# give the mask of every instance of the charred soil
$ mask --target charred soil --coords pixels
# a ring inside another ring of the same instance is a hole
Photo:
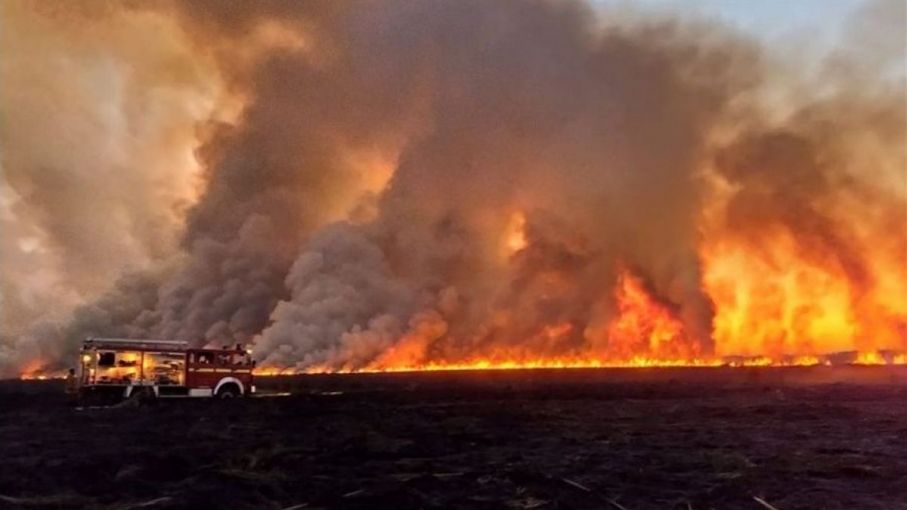
[[[907,389],[902,368],[844,369],[738,369],[602,371],[536,371],[497,373],[428,373],[278,377],[259,380],[259,389],[292,395],[217,401],[180,400],[137,408],[75,409],[67,402],[60,381],[0,381],[0,508],[247,508],[251,509],[322,508],[459,508],[766,509],[907,508]]]

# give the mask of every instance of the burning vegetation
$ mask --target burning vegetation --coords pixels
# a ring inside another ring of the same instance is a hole
[[[186,340],[195,346],[254,343],[261,373],[495,368],[904,363],[907,340],[907,172],[903,2],[869,1],[853,14],[840,48],[806,67],[721,26],[654,13],[596,10],[582,2],[516,2],[134,2],[121,6],[3,2],[0,105],[8,119],[0,130],[2,140],[3,318],[0,333],[0,375],[53,373],[71,363],[83,338],[91,335]]]

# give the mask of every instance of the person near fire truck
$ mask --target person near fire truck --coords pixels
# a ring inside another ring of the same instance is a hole
[[[65,391],[68,397],[71,402],[75,402],[78,400],[79,390],[79,382],[74,369],[70,368],[67,373],[65,379]]]

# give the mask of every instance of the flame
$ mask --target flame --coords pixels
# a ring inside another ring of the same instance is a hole
[[[308,369],[300,373],[316,374],[321,373],[347,373],[351,372],[366,373],[396,372],[439,371],[507,370],[547,369],[620,368],[667,367],[697,367],[720,366],[725,364],[720,360],[698,359],[659,359],[639,357],[635,357],[624,361],[611,361],[594,359],[574,358],[503,359],[487,358],[480,358],[463,362],[431,362],[420,364],[391,366],[379,368],[368,368],[360,370],[335,370],[322,366]]]
[[[504,370],[561,369],[590,369],[599,368],[622,369],[655,368],[705,368],[728,367],[791,367],[832,366],[831,361],[825,356],[799,356],[777,359],[764,356],[745,359],[705,358],[681,359],[664,359],[637,357],[622,361],[612,361],[592,359],[503,359],[483,358],[462,362],[432,362],[414,365],[402,365],[379,368],[354,369],[346,368],[338,370],[325,366],[312,367],[304,370],[280,369],[257,369],[254,375],[263,377],[287,375],[343,373],[395,373],[418,372]],[[873,350],[868,352],[857,353],[852,365],[907,365],[907,355],[897,354],[888,359]]]
[[[888,356],[884,356],[879,351],[858,352],[856,358],[852,363],[856,365],[884,365],[888,364],[893,365],[903,365],[907,364],[907,354],[901,353],[894,353]]]
[[[607,351],[610,358],[619,359],[636,359],[640,353],[649,353],[656,359],[683,360],[697,360],[700,354],[695,343],[688,342],[685,336],[682,323],[678,320],[667,306],[656,301],[645,288],[642,281],[627,270],[623,270],[619,275],[615,297],[619,314],[608,329]]]
[[[26,365],[20,373],[19,379],[24,380],[38,380],[57,379],[65,377],[65,372],[61,371],[48,370],[47,363],[39,359],[35,359],[26,364]]]
[[[65,373],[59,372],[52,372],[34,371],[29,372],[24,372],[20,374],[19,379],[22,380],[40,380],[40,381],[56,379],[62,379],[66,377]]]
[[[410,324],[411,328],[366,365],[326,364],[295,368],[260,366],[253,373],[262,377],[308,373],[391,372],[599,368],[690,367],[756,367],[821,366],[839,363],[858,365],[907,365],[907,272],[871,249],[866,252],[875,274],[866,282],[856,282],[840,264],[805,254],[791,234],[773,232],[758,248],[731,237],[715,236],[701,247],[702,288],[714,305],[713,336],[714,350],[707,349],[686,330],[676,305],[658,297],[641,275],[624,266],[619,270],[614,288],[606,292],[613,313],[604,327],[580,329],[570,322],[544,324],[523,339],[504,342],[474,338],[465,351],[452,354],[431,347],[448,334],[448,326],[440,314]],[[526,216],[518,211],[511,214],[502,235],[501,246],[506,259],[527,247]],[[489,325],[507,332],[514,310],[495,311]],[[42,363],[34,362],[23,371],[22,379],[39,379],[60,376],[42,371]],[[558,285],[570,283],[555,279]]]
[[[253,370],[256,376],[265,377],[296,374],[549,369],[695,367],[775,367],[831,365],[834,352],[838,363],[857,365],[907,365],[903,339],[897,332],[871,329],[891,324],[860,313],[872,313],[875,308],[859,306],[845,277],[831,269],[811,264],[795,255],[788,240],[780,239],[777,244],[764,247],[762,257],[733,244],[717,243],[706,250],[704,287],[715,303],[714,336],[716,351],[707,353],[687,332],[673,304],[657,299],[644,280],[628,268],[620,269],[612,294],[614,315],[601,331],[578,331],[572,322],[547,324],[525,342],[480,343],[466,356],[443,358],[431,350],[431,340],[445,337],[448,328],[439,315],[413,322],[409,331],[366,366],[319,365],[300,368],[261,366]],[[513,217],[506,245],[512,249],[522,249],[526,241],[522,234],[526,219],[521,214]],[[20,377],[27,380],[63,376],[43,371],[43,363],[32,362]],[[570,350],[562,347],[578,337],[584,342]],[[496,320],[507,324],[506,312]],[[766,252],[773,262],[765,262]]]
[[[523,212],[519,211],[515,211],[510,217],[504,237],[506,253],[509,256],[525,248],[528,243],[525,230],[526,224],[526,218]]]
[[[271,377],[285,375],[294,375],[298,372],[290,369],[281,369],[270,367],[258,367],[253,370],[253,375],[260,377]]]
[[[907,293],[904,289],[903,270],[887,267],[881,257],[872,266],[878,272],[869,279],[879,284],[857,282],[840,267],[826,261],[809,260],[798,251],[791,236],[778,235],[755,250],[728,242],[718,242],[704,249],[704,288],[715,304],[714,339],[718,355],[765,355],[777,357],[789,353],[805,355],[847,351],[907,350]],[[870,260],[875,256],[866,251]]]
[[[613,295],[616,305],[616,315],[607,327],[603,337],[581,352],[563,356],[533,356],[511,349],[491,347],[489,353],[461,359],[433,359],[428,356],[428,335],[415,331],[403,336],[399,342],[379,356],[378,360],[364,367],[318,365],[301,370],[270,368],[256,369],[256,375],[265,376],[296,374],[493,370],[684,367],[770,367],[827,366],[832,364],[830,356],[812,353],[812,343],[785,341],[773,343],[768,340],[778,340],[774,335],[790,335],[791,339],[801,332],[825,333],[838,340],[833,334],[847,335],[850,326],[843,318],[824,315],[840,312],[840,296],[828,295],[823,299],[815,293],[774,296],[758,294],[762,285],[774,284],[769,279],[762,283],[755,278],[740,277],[742,291],[733,298],[747,297],[747,291],[758,292],[734,307],[722,309],[716,318],[716,330],[724,342],[737,340],[734,335],[749,334],[764,345],[779,347],[773,355],[760,351],[742,356],[719,352],[705,356],[698,343],[687,337],[682,322],[670,305],[655,299],[642,280],[625,268],[619,274]],[[848,364],[863,365],[907,365],[907,355],[899,353],[886,355],[874,350],[854,352]],[[528,345],[555,345],[575,332],[572,324],[565,323],[546,326]],[[804,325],[792,320],[788,314],[809,298],[817,298],[816,311]],[[725,258],[727,266],[710,275],[716,294],[735,287],[720,288],[720,277],[730,276],[742,258]],[[765,326],[746,316],[754,306],[770,307],[763,310]],[[809,354],[786,354],[784,347],[804,348]],[[849,346],[844,336],[841,341],[822,344],[826,347]],[[748,346],[744,337],[738,347]],[[794,286],[788,289],[807,291]]]

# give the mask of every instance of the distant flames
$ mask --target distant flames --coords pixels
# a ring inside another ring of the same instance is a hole
[[[615,315],[603,331],[584,331],[585,345],[564,355],[536,355],[534,350],[547,345],[552,353],[564,351],[556,348],[576,333],[573,323],[551,324],[531,338],[529,351],[490,344],[463,358],[434,359],[428,354],[424,331],[415,330],[402,338],[365,367],[312,366],[301,370],[262,366],[254,372],[259,376],[290,375],[300,373],[353,373],[543,369],[696,367],[763,367],[840,365],[907,365],[898,313],[890,314],[886,323],[877,317],[859,317],[847,278],[831,269],[811,265],[791,255],[791,247],[780,241],[777,246],[766,246],[761,258],[731,245],[716,244],[704,250],[704,285],[715,306],[714,330],[715,350],[709,354],[684,331],[684,324],[671,304],[659,300],[648,290],[644,280],[627,268],[620,269],[612,295]],[[507,257],[527,247],[524,215],[516,212],[510,219],[503,245]],[[45,380],[63,375],[44,371],[39,363],[33,363],[20,378]],[[882,324],[879,330],[868,329]]]
[[[618,316],[608,329],[607,351],[610,357],[618,359],[629,360],[637,359],[640,352],[648,353],[655,358],[644,357],[642,361],[663,360],[685,360],[700,361],[701,354],[698,345],[686,339],[681,321],[676,318],[668,307],[657,302],[645,289],[641,281],[625,269],[620,273],[615,294]]]
[[[795,257],[781,242],[779,246],[762,246],[762,258],[738,247],[716,246],[707,251],[705,287],[715,304],[714,339],[719,354],[776,355],[787,352],[823,353],[849,350],[866,351],[877,349],[904,350],[906,320],[903,310],[898,310],[896,291],[886,294],[870,289],[861,289],[835,268],[824,268]],[[881,273],[878,278],[898,279],[896,273]]]
[[[834,365],[828,356],[798,356],[773,359],[765,356],[759,356],[750,358],[718,358],[664,359],[635,357],[625,361],[612,361],[593,359],[540,359],[528,360],[480,359],[459,363],[432,362],[427,364],[407,366],[403,365],[357,370],[332,370],[325,367],[316,367],[302,371],[264,367],[255,370],[254,374],[259,377],[268,377],[307,374],[342,373],[390,373],[444,371],[517,370],[546,369],[579,369],[612,368],[630,369],[639,368],[696,368],[719,367],[792,367],[829,366]],[[855,353],[843,353],[844,361],[837,363],[864,366],[907,365],[907,355],[900,353],[887,356],[875,351]],[[26,372],[20,375],[20,380],[43,380],[60,379],[64,377],[64,373]]]
[[[356,370],[334,370],[324,367],[316,367],[302,371],[290,369],[266,368],[257,369],[254,375],[264,377],[306,374],[347,373],[388,373],[450,371],[513,370],[550,369],[579,369],[612,368],[628,369],[651,368],[766,367],[799,367],[845,365],[875,366],[896,365],[907,365],[907,354],[894,354],[887,357],[878,352],[866,352],[862,353],[842,353],[843,361],[835,363],[831,361],[829,356],[795,356],[775,359],[763,356],[748,358],[731,357],[725,358],[662,359],[635,357],[625,361],[612,361],[592,359],[540,359],[532,360],[480,359],[459,363],[432,362],[421,365],[404,365]]]
[[[907,365],[907,354],[889,350],[851,350],[848,341],[856,325],[851,324],[852,314],[843,314],[841,297],[831,292],[838,283],[820,279],[812,282],[807,277],[817,275],[801,268],[793,268],[788,276],[761,272],[761,278],[748,277],[739,265],[747,260],[732,258],[721,261],[707,276],[714,297],[727,300],[716,302],[716,353],[707,356],[685,333],[683,324],[668,304],[661,303],[648,292],[642,280],[626,268],[620,272],[614,293],[617,314],[608,327],[598,353],[595,347],[576,355],[535,357],[517,356],[503,350],[461,360],[434,360],[416,362],[425,353],[417,337],[405,338],[365,368],[315,366],[304,370],[261,368],[255,372],[260,376],[290,375],[300,373],[356,373],[545,369],[696,367],[781,367],[833,365]],[[553,341],[571,333],[572,324],[545,327],[541,335]],[[520,233],[509,232],[506,244],[516,250],[526,245]],[[722,287],[722,278],[733,279],[739,286]],[[759,308],[766,313],[761,319],[747,315]],[[811,354],[791,354],[783,352],[787,347]],[[774,346],[775,354],[758,354],[762,350]],[[810,312],[796,311],[797,306],[804,307]],[[772,281],[773,276],[788,285]],[[823,282],[827,287],[814,287]],[[521,215],[516,222],[523,223]]]
[[[20,380],[41,380],[60,379],[64,377],[63,375],[54,373],[50,375],[41,373],[37,374],[29,373],[25,373],[20,376]]]
[[[48,370],[45,363],[40,360],[34,360],[25,366],[20,375],[20,380],[39,380],[58,379],[65,376],[65,372],[57,370]]]
[[[598,368],[713,367],[766,367],[836,365],[907,365],[907,354],[897,345],[898,331],[878,331],[877,335],[881,340],[874,349],[861,349],[856,334],[873,321],[857,319],[845,280],[794,259],[786,260],[784,266],[765,265],[745,252],[716,248],[709,252],[705,284],[717,307],[714,322],[715,353],[707,354],[685,333],[683,324],[670,304],[659,301],[647,289],[643,280],[625,268],[620,271],[612,294],[616,315],[603,333],[585,332],[590,341],[579,351],[566,355],[540,356],[494,347],[463,359],[431,359],[426,353],[426,345],[419,331],[406,335],[365,367],[314,366],[302,370],[261,367],[254,372],[259,376],[290,375],[300,373],[343,373]],[[557,345],[575,331],[571,323],[547,326],[532,339],[531,345]],[[525,220],[522,215],[513,215],[505,243],[509,253],[524,249],[526,242],[522,230]],[[24,380],[59,378],[64,374],[45,372],[39,363],[34,363],[20,376]],[[891,342],[893,338],[895,349],[886,348]]]

